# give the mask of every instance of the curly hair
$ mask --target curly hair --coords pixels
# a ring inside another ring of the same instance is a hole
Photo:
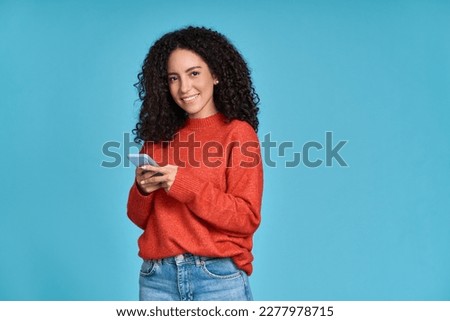
[[[170,141],[178,130],[183,126],[188,116],[186,112],[177,105],[170,94],[167,76],[167,65],[170,54],[176,49],[184,49],[193,51],[203,59],[211,71],[220,81],[220,85],[214,86],[213,99],[218,111],[224,115],[228,121],[236,119],[248,122],[257,132],[259,122],[257,116],[259,109],[258,104],[260,100],[253,86],[249,69],[246,62],[238,51],[225,36],[216,31],[202,27],[189,26],[166,34],[152,45],[143,63],[141,71],[138,75],[138,82],[134,84],[138,91],[140,101],[142,102],[139,115],[139,119],[133,132],[136,136],[134,140],[137,144],[146,141],[161,142]]]

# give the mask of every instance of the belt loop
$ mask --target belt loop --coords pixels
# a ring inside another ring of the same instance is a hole
[[[177,265],[181,264],[184,260],[185,259],[183,254],[179,254],[181,255],[178,255],[174,257],[175,261],[175,262]]]
[[[201,266],[203,265],[203,261],[202,261],[201,257],[200,257],[196,255],[195,257],[194,255],[195,261],[195,263],[197,267]]]

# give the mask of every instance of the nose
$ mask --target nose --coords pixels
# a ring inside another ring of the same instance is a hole
[[[180,79],[180,92],[183,94],[188,93],[190,90],[192,86],[191,87],[191,82],[186,76],[184,79]]]

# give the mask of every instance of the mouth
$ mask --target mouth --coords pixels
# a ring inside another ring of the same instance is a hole
[[[194,94],[194,95],[183,97],[181,97],[181,100],[186,103],[189,103],[195,100],[199,95],[200,94]]]

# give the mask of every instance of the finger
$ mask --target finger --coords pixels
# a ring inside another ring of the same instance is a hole
[[[140,182],[140,184],[144,186],[147,185],[155,185],[159,184],[168,180],[168,175],[165,175],[161,176],[153,176],[149,178],[143,179]]]
[[[150,193],[161,188],[161,185],[159,184],[157,185],[148,186],[143,188],[142,188],[146,193]]]
[[[136,176],[142,176],[148,172],[150,171],[145,170],[141,167],[137,167],[139,168],[136,168]]]
[[[156,174],[158,174],[158,173],[151,171],[143,171],[141,175],[139,175],[139,179],[148,179],[152,177]]]
[[[165,171],[164,167],[158,167],[150,165],[146,165],[141,167],[142,169],[148,171],[157,172],[165,174],[166,170]]]

